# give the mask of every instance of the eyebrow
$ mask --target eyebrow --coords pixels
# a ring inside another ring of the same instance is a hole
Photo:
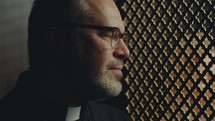
[[[120,29],[116,27],[104,26],[96,25],[86,24],[82,24],[76,23],[78,24],[72,23],[65,23],[67,24],[63,24],[63,26],[67,26],[65,25],[72,27],[77,27],[89,29],[103,30],[112,31],[116,29]]]

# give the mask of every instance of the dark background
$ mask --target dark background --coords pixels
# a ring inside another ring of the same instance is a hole
[[[124,70],[125,74],[123,81],[124,89],[120,96],[104,102],[115,106],[126,112],[134,121],[151,120],[163,120],[167,121],[178,120],[215,120],[215,43],[215,32],[214,28],[215,19],[214,0],[174,0],[170,1],[152,0],[118,0],[117,4],[124,19],[126,27],[126,31],[132,36],[129,45],[131,52],[130,58],[126,61]],[[13,87],[19,74],[23,71],[28,68],[27,47],[27,22],[32,1],[20,0],[1,0],[0,7],[0,94],[0,98]]]

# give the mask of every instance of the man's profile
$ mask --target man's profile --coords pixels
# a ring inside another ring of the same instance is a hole
[[[73,121],[77,120],[82,121],[125,121],[129,120],[125,114],[118,110],[109,106],[96,102],[102,100],[119,95],[122,89],[121,80],[123,76],[122,71],[123,65],[123,61],[129,57],[129,51],[126,45],[130,37],[125,32],[125,27],[119,12],[113,0],[35,0],[29,19],[28,35],[29,61],[30,65],[29,70],[21,74],[18,80],[16,87],[4,98],[0,102],[0,121]]]

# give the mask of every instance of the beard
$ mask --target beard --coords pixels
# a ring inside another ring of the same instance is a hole
[[[123,76],[115,75],[114,75],[107,70],[104,72],[100,71],[97,69],[90,67],[84,72],[84,80],[88,83],[90,87],[89,88],[90,90],[88,91],[92,93],[94,98],[99,99],[104,99],[106,98],[118,96],[122,90],[122,85],[120,81],[122,77]],[[107,65],[112,65],[110,64],[109,64]]]

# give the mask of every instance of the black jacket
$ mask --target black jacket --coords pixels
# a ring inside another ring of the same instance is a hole
[[[7,95],[2,99],[0,101],[0,121],[65,121],[66,116],[67,112],[67,107],[62,106],[62,105],[47,99],[34,93],[28,88],[26,74],[22,74],[19,79],[16,87]],[[82,106],[81,111],[80,117],[81,117],[79,121],[130,121],[130,120],[124,113],[117,109],[113,107],[103,104],[96,102],[88,102]]]

